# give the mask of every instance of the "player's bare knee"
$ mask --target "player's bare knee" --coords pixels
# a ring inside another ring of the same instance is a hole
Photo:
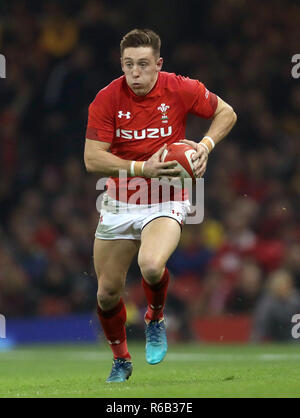
[[[110,289],[100,289],[102,290],[98,290],[97,295],[98,305],[99,303],[100,308],[104,310],[108,310],[112,309],[116,306],[120,299],[121,292],[119,291],[114,290]]]
[[[157,283],[160,279],[162,275],[164,270],[164,266],[152,260],[148,261],[150,262],[141,262],[140,265],[141,272],[143,277],[149,284],[153,284]]]

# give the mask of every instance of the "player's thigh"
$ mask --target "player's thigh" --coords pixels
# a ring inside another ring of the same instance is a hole
[[[181,228],[179,224],[175,219],[167,217],[159,217],[148,223],[142,231],[141,238],[141,244],[138,257],[138,262],[142,272],[149,276],[155,276],[160,272],[162,273],[165,266],[168,260],[178,245],[181,234]]]
[[[107,240],[95,239],[94,248],[94,265],[98,280],[99,288],[105,288],[114,291],[123,287],[125,283],[126,276],[131,263],[139,248],[139,242],[134,240]]]

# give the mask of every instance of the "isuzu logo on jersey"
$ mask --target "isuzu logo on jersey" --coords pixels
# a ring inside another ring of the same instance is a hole
[[[131,115],[131,112],[123,113],[123,111],[119,111],[118,114],[118,118],[122,118],[123,116],[127,118],[125,119],[130,119]]]
[[[162,123],[167,123],[168,121],[168,117],[166,113],[167,111],[170,107],[171,106],[169,106],[164,103],[162,103],[157,109],[161,111],[162,113]]]
[[[117,129],[116,133],[116,137],[120,137],[126,139],[135,139],[137,140],[149,138],[157,138],[171,136],[172,134],[172,126],[168,126],[168,128],[162,127],[164,128],[149,128],[141,130],[133,130]]]

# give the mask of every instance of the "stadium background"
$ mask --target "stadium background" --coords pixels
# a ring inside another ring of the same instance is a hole
[[[170,338],[175,341],[236,341],[289,340],[291,336],[291,316],[300,312],[300,232],[299,207],[300,179],[300,83],[291,76],[291,57],[299,52],[300,5],[295,1],[232,1],[197,2],[163,1],[141,2],[136,0],[124,1],[29,1],[2,0],[0,6],[0,52],[6,56],[8,78],[0,80],[0,180],[0,313],[6,315],[8,335],[20,342],[47,339],[93,339],[98,331],[95,316],[96,280],[92,264],[93,237],[97,222],[95,178],[84,171],[83,150],[88,105],[99,89],[121,74],[119,63],[119,43],[122,36],[134,27],[150,27],[161,35],[165,70],[200,79],[213,91],[234,107],[239,119],[231,134],[212,152],[205,177],[205,220],[202,225],[185,225],[180,245],[168,264],[173,277],[169,292],[167,312]],[[128,307],[129,337],[143,337],[143,317],[145,305],[138,267],[135,263],[130,270],[125,298]],[[186,138],[199,139],[207,127],[207,122],[190,117]]]

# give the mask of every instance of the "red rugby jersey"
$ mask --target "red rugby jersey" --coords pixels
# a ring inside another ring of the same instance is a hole
[[[137,96],[127,85],[125,76],[120,77],[99,92],[89,108],[88,124],[86,134],[87,139],[106,142],[111,144],[111,152],[118,157],[128,160],[144,161],[148,159],[165,144],[170,144],[185,138],[186,121],[188,112],[207,119],[214,115],[217,105],[217,96],[211,92],[199,81],[171,73],[159,72],[157,82],[151,91],[145,96]],[[119,185],[119,179],[113,179],[119,189],[127,186]],[[128,191],[128,197],[135,191]],[[108,183],[108,194],[111,189]]]

